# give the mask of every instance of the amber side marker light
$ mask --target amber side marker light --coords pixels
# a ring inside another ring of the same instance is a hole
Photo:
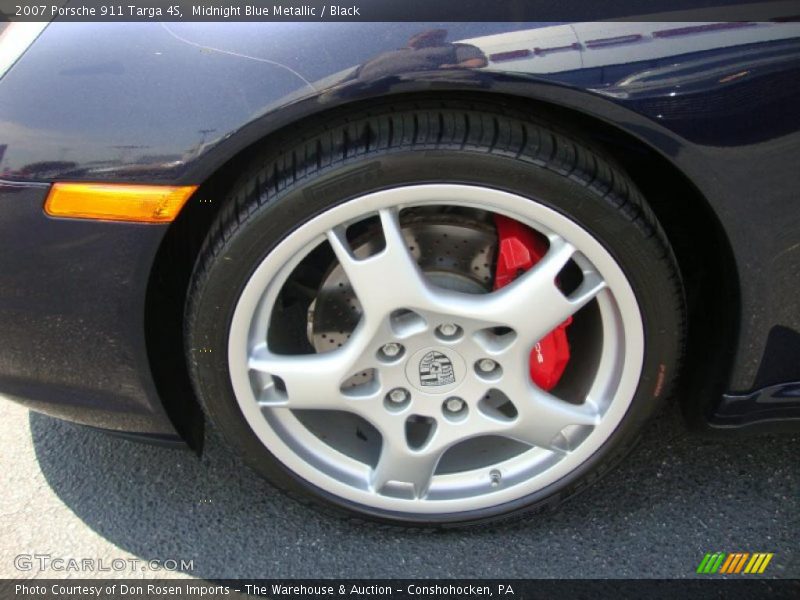
[[[172,222],[198,186],[172,186],[82,183],[54,183],[51,188],[44,207],[46,214],[55,217],[157,223]]]

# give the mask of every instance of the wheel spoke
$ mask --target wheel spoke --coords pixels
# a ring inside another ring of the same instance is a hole
[[[429,287],[414,258],[409,251],[399,223],[399,214],[397,210],[384,209],[378,212],[385,240],[385,248],[377,254],[364,259],[355,258],[346,237],[346,230],[342,227],[335,228],[327,232],[327,237],[359,300],[367,318],[379,318],[400,306],[421,307],[429,303]]]
[[[284,406],[291,409],[316,409],[339,410],[346,409],[346,402],[340,391],[340,385],[347,376],[351,364],[350,353],[344,348],[322,354],[300,355],[273,355],[262,345],[253,352],[249,360],[249,369],[273,376],[273,385],[267,386],[259,399],[259,404],[266,407],[275,407]]]
[[[491,302],[497,305],[508,322],[523,338],[533,342],[543,337],[593,299],[606,285],[600,275],[593,271],[585,272],[583,281],[579,287],[567,297],[559,288],[555,279],[575,253],[575,248],[561,237],[556,237],[551,240],[550,247],[546,255],[533,267],[512,283],[494,294]]]
[[[430,444],[418,450],[411,449],[408,444],[403,426],[395,426],[388,432],[384,430],[381,450],[378,462],[372,472],[371,481],[371,486],[374,491],[380,493],[387,483],[394,482],[412,484],[414,489],[414,497],[419,498],[424,497],[429,487],[434,472],[442,453],[440,449]]]
[[[555,437],[566,427],[572,425],[583,425],[594,426],[599,422],[600,416],[596,406],[588,401],[581,405],[572,404],[538,388],[528,381],[514,386],[507,385],[503,386],[504,391],[512,401],[518,413],[516,419],[499,433],[525,443],[555,451],[560,451],[553,443]]]

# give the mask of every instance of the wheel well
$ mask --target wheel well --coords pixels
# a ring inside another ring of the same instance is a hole
[[[491,101],[499,106],[520,109],[534,114],[612,156],[627,172],[641,190],[662,225],[675,252],[685,287],[688,306],[689,330],[686,360],[691,364],[703,364],[703,369],[689,369],[679,390],[683,411],[691,425],[701,427],[711,402],[724,393],[735,350],[739,309],[739,288],[733,256],[727,236],[708,202],[691,182],[667,159],[633,136],[605,122],[577,111],[534,100],[483,93],[474,95],[483,102]],[[167,412],[180,435],[198,452],[202,449],[204,418],[189,378],[183,343],[184,306],[193,268],[207,232],[223,204],[223,197],[240,175],[242,166],[247,164],[264,145],[282,137],[295,123],[269,134],[233,157],[206,180],[167,231],[155,259],[148,284],[145,313],[145,333],[150,364],[156,387]],[[370,107],[374,102],[352,104],[310,117],[317,122]],[[446,102],[448,94],[437,93],[436,100]],[[460,93],[454,97],[463,102],[466,94]]]
[[[640,189],[664,229],[676,256],[686,295],[688,322],[687,344],[684,364],[693,366],[684,370],[676,392],[688,424],[694,429],[707,429],[706,419],[727,389],[739,336],[740,290],[734,256],[727,235],[709,203],[689,179],[665,158],[641,142],[616,129],[601,123],[595,123],[594,139],[619,162]]]

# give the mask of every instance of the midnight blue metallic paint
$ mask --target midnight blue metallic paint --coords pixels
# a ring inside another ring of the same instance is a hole
[[[0,185],[0,392],[26,399],[34,407],[100,427],[165,435],[172,432],[150,375],[144,332],[145,296],[153,262],[168,226],[119,224],[49,219],[40,211],[48,182],[62,180],[200,184],[244,150],[285,126],[337,107],[394,94],[467,92],[520,98],[559,106],[609,125],[654,151],[686,177],[708,203],[727,238],[720,242],[736,267],[730,279],[740,298],[739,336],[719,353],[731,357],[727,392],[752,392],[770,328],[779,325],[800,332],[800,305],[795,293],[800,274],[800,167],[800,24],[771,23],[721,30],[679,32],[676,24],[609,24],[597,35],[538,23],[112,24],[52,23],[0,83],[0,179],[33,185]],[[396,70],[376,79],[363,78],[357,68],[383,54],[391,66],[395,49],[406,47],[414,34],[437,28],[447,29],[448,41],[469,40],[487,55],[486,67],[405,68],[398,57]],[[654,43],[669,51],[651,52]],[[800,364],[792,377],[800,381]]]
[[[143,334],[145,286],[164,227],[144,225],[76,220],[53,219],[43,216],[42,207],[49,185],[0,183],[0,384],[1,393],[43,412],[97,427],[161,435],[175,434],[156,395],[150,375]]]

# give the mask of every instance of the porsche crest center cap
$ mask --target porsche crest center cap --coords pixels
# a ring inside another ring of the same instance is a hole
[[[421,391],[431,394],[440,394],[449,392],[459,385],[465,374],[466,370],[464,361],[459,354],[452,350],[440,347],[433,347],[420,350],[410,357],[406,366],[406,375],[411,384]]]

